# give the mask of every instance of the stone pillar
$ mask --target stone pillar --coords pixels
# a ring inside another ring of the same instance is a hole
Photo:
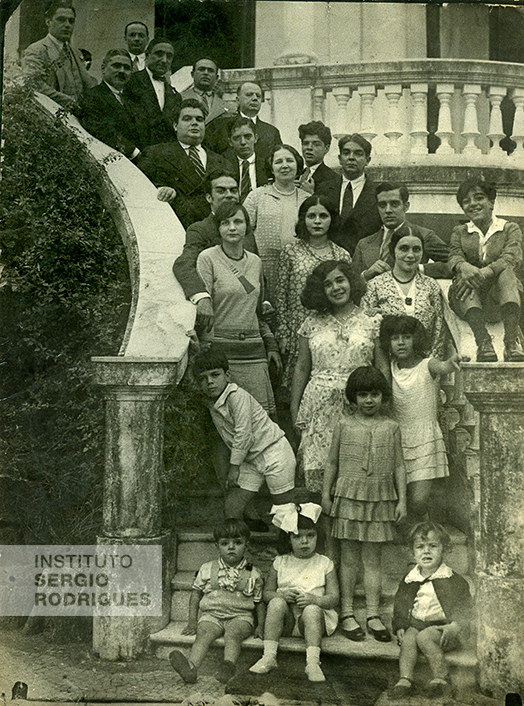
[[[105,462],[103,512],[103,536],[98,538],[98,543],[106,545],[162,545],[163,566],[162,573],[163,616],[108,617],[95,616],[93,630],[93,648],[104,660],[133,659],[147,648],[148,635],[165,627],[169,621],[170,587],[170,536],[161,532],[161,477],[164,427],[164,399],[177,380],[177,361],[139,358],[106,357],[93,359],[95,383],[104,389],[106,413]]]
[[[524,413],[524,365],[512,363],[486,364],[472,363],[463,365],[464,392],[476,410],[480,411],[480,540],[476,545],[477,617],[479,676],[481,689],[499,699],[509,692],[524,693]]]

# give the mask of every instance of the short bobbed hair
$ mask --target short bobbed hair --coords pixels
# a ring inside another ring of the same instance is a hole
[[[290,145],[286,144],[282,144],[278,145],[274,145],[268,157],[266,166],[268,173],[273,175],[273,159],[276,152],[282,150],[282,149],[286,150],[292,154],[296,162],[297,166],[297,175],[303,171],[304,167],[304,162],[302,157],[296,149]]]
[[[402,238],[410,236],[414,236],[420,240],[422,247],[422,255],[424,255],[425,245],[423,238],[420,233],[415,231],[414,231],[409,225],[405,224],[395,231],[391,237],[389,248],[390,253],[395,261],[395,249],[398,243]]]
[[[231,518],[225,520],[214,528],[213,535],[214,542],[216,543],[221,539],[233,539],[242,538],[248,541],[250,537],[250,531],[246,523],[242,520]]]
[[[343,148],[347,143],[352,142],[357,144],[364,150],[366,157],[370,157],[372,149],[371,143],[365,138],[361,135],[357,133],[355,133],[348,135],[343,135],[339,140],[338,145],[340,153]]]
[[[331,222],[327,234],[328,238],[331,239],[338,229],[338,210],[331,200],[327,197],[322,195],[310,195],[301,205],[298,212],[298,220],[295,227],[295,231],[296,237],[302,240],[308,240],[310,236],[305,223],[307,213],[310,208],[317,205],[321,205],[327,210],[331,217]]]
[[[425,328],[421,322],[414,317],[406,315],[388,315],[383,318],[380,328],[379,339],[381,348],[385,355],[390,355],[391,349],[391,339],[394,335],[403,334],[413,335],[413,349],[414,353],[424,357],[428,351],[429,345],[429,337]]]
[[[199,375],[209,370],[221,369],[225,372],[228,372],[229,368],[228,360],[226,356],[223,352],[218,350],[212,344],[208,349],[197,354],[193,360],[192,369],[192,374],[196,381]]]
[[[479,188],[491,202],[495,201],[497,194],[496,187],[491,183],[477,177],[472,177],[461,183],[457,192],[456,197],[458,204],[462,207],[463,202],[472,189]]]
[[[243,213],[246,223],[246,234],[250,227],[250,221],[248,212],[243,205],[235,201],[223,201],[218,207],[213,215],[217,228],[220,226],[221,222],[233,216],[240,211]]]
[[[332,134],[330,128],[320,121],[312,121],[306,124],[301,124],[298,129],[300,142],[303,142],[306,136],[318,136],[325,146],[325,147],[329,148],[332,140]]]
[[[371,365],[369,366],[361,366],[357,368],[350,374],[346,385],[345,392],[346,397],[350,403],[356,404],[357,393],[362,392],[380,392],[382,395],[382,401],[387,402],[391,396],[391,391],[389,383],[381,371]]]
[[[452,546],[451,538],[443,526],[434,522],[428,521],[415,524],[410,530],[408,534],[408,545],[413,548],[415,541],[419,538],[426,539],[430,532],[434,532],[443,546],[444,551],[446,552],[451,550]]]
[[[276,544],[277,552],[282,555],[292,553],[292,547],[290,538],[290,534],[281,529]],[[313,529],[317,534],[317,546],[318,548],[319,528],[313,521],[313,520],[303,515],[299,514],[297,524],[299,530],[309,530]]]
[[[401,199],[404,204],[409,201],[409,192],[406,186],[398,182],[382,182],[377,185],[375,192],[377,198],[380,193],[393,191],[398,190]]]
[[[352,303],[359,304],[361,299],[365,292],[366,288],[366,284],[362,277],[353,264],[346,261],[329,260],[319,264],[307,278],[305,285],[300,297],[302,305],[307,309],[316,311],[321,314],[331,313],[333,308],[325,293],[324,283],[327,275],[335,269],[339,269],[344,276],[348,279],[351,291],[350,295]]]

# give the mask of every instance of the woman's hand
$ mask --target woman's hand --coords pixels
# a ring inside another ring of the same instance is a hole
[[[331,498],[327,495],[323,495],[322,498],[321,502],[321,506],[323,511],[326,515],[330,515],[333,503]]]
[[[267,352],[268,364],[270,366],[272,362],[275,367],[276,376],[280,376],[283,368],[282,361],[279,351],[272,350]]]
[[[407,514],[407,510],[406,503],[405,501],[399,501],[396,506],[395,511],[395,522],[399,522],[406,518]]]
[[[277,594],[284,598],[287,603],[295,603],[298,596],[300,592],[296,589],[279,589]]]

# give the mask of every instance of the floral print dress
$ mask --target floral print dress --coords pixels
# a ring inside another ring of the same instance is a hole
[[[312,362],[311,377],[304,390],[298,413],[296,425],[303,431],[297,457],[300,470],[304,473],[306,487],[312,492],[322,492],[323,473],[329,453],[334,428],[342,416],[349,412],[344,392],[348,377],[356,367],[373,364],[375,341],[378,337],[382,317],[377,313],[369,315],[357,306],[352,313],[342,322],[330,314],[322,315],[315,312],[307,316],[298,333],[308,339]]]

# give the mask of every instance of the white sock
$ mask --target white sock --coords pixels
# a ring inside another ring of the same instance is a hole
[[[276,658],[278,647],[278,641],[264,640],[264,647],[263,658],[267,658],[269,660],[275,660]]]
[[[320,647],[316,646],[310,646],[306,648],[306,664],[316,663],[320,663]]]

